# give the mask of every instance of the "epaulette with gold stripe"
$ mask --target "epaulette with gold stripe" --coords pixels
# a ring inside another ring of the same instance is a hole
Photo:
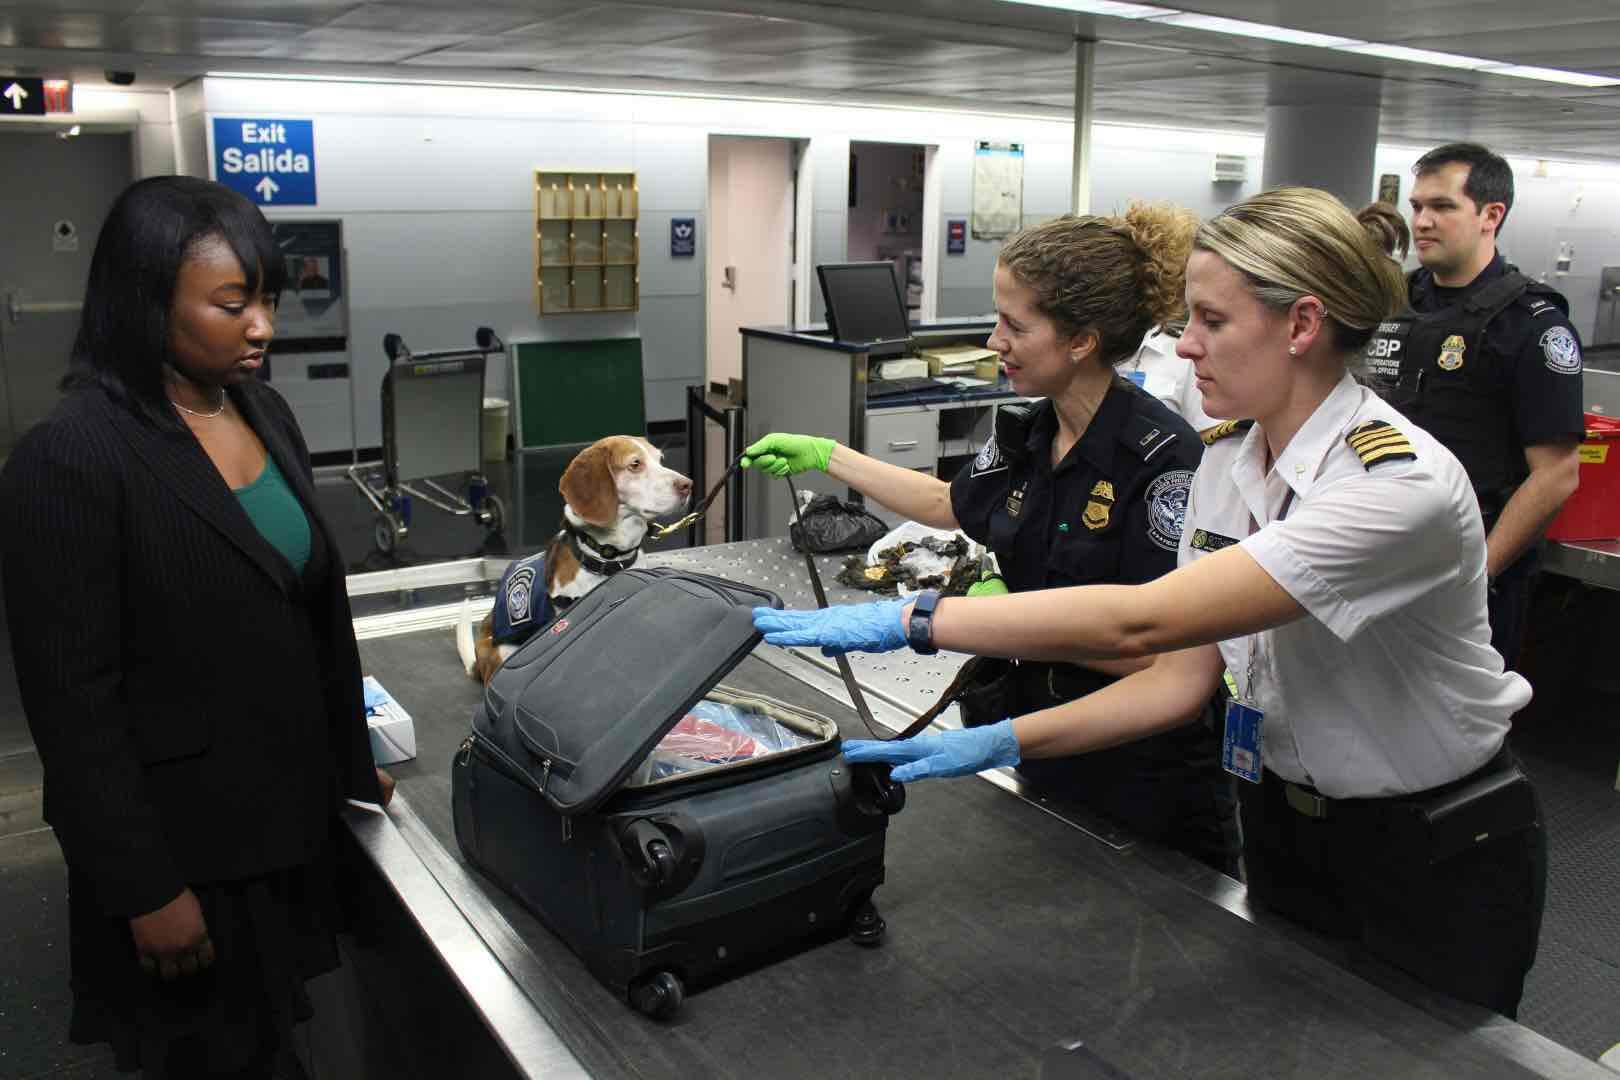
[[[1387,422],[1380,420],[1371,420],[1358,425],[1346,435],[1346,441],[1368,470],[1379,462],[1404,459],[1416,460],[1416,453],[1408,438]]]
[[[1227,420],[1200,431],[1199,436],[1204,445],[1208,446],[1220,440],[1247,430],[1254,422],[1251,418],[1242,420]]]

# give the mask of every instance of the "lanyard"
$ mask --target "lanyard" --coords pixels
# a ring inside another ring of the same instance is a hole
[[[1258,666],[1257,661],[1261,648],[1264,630],[1249,636],[1248,653],[1244,685],[1240,688],[1249,702],[1258,704],[1255,694],[1255,686]],[[1290,486],[1274,521],[1281,521],[1285,519],[1295,497],[1294,489]],[[1251,536],[1258,530],[1258,525],[1251,513],[1249,520]]]

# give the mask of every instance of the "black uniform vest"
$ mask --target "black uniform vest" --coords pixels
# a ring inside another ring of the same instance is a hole
[[[1501,377],[1483,356],[1485,334],[1490,322],[1528,293],[1543,297],[1567,311],[1567,302],[1554,290],[1531,280],[1510,265],[1501,277],[1439,310],[1421,314],[1410,308],[1379,326],[1365,348],[1366,383],[1413,421],[1430,432],[1462,462],[1489,522],[1528,472],[1514,427],[1513,408]]]

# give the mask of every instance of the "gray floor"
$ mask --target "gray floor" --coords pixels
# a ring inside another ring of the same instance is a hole
[[[1593,1059],[1620,1040],[1620,795],[1613,789],[1620,758],[1620,681],[1614,666],[1620,597],[1570,589],[1555,581],[1539,598],[1527,668],[1538,688],[1538,701],[1517,723],[1513,744],[1537,783],[1545,808],[1551,848],[1548,900],[1539,960],[1529,978],[1520,1021]],[[65,1039],[67,1008],[64,870],[54,839],[39,817],[39,766],[20,710],[7,637],[0,655],[0,954],[0,1078],[79,1080],[117,1075],[101,1048],[73,1047]],[[529,455],[516,465],[491,467],[491,482],[512,510],[506,534],[489,538],[471,521],[430,512],[419,515],[408,541],[391,561],[371,551],[371,512],[357,492],[341,483],[322,484],[319,497],[354,570],[488,553],[525,552],[544,544],[561,512],[555,484],[568,455]],[[675,438],[666,463],[681,469],[684,451]],[[665,545],[685,544],[683,534]]]

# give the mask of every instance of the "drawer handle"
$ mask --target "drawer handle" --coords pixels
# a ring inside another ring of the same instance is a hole
[[[893,451],[914,449],[920,445],[920,440],[914,439],[910,440],[891,440],[888,444],[888,448]]]

